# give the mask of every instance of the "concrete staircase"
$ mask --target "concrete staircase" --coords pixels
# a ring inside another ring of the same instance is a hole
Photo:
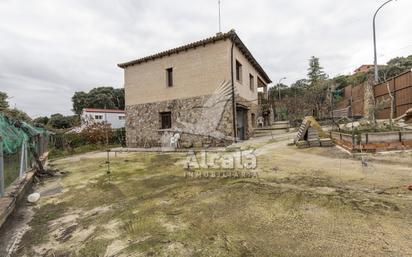
[[[253,135],[253,137],[261,137],[268,136],[285,133],[289,131],[290,126],[289,121],[276,121],[278,122],[274,122],[271,126],[255,128]]]

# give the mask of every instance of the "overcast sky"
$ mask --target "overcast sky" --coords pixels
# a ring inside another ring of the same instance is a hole
[[[71,114],[71,97],[75,91],[87,91],[96,86],[123,87],[123,72],[115,64],[141,57],[214,35],[218,29],[217,0],[144,0],[0,0],[0,90],[9,94],[12,105],[27,112],[33,117],[55,113]],[[321,64],[330,76],[349,73],[363,63],[373,63],[372,32],[372,17],[374,10],[385,0],[252,0],[222,0],[222,30],[227,31],[234,28],[274,82],[285,76],[287,85],[305,76],[309,57],[314,55],[320,58]],[[412,54],[412,0],[397,0],[387,5],[377,16],[379,63],[384,63],[392,57]]]

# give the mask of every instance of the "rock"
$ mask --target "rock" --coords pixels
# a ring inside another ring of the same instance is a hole
[[[202,142],[196,141],[198,142],[194,142],[193,147],[196,148],[202,148],[203,145]]]
[[[347,123],[345,127],[348,129],[351,129],[352,127],[352,122],[348,123]],[[360,126],[360,123],[358,122],[353,122],[353,127],[355,128]]]
[[[308,143],[310,147],[319,147],[321,146],[320,143],[319,139],[312,139],[308,140]]]
[[[323,138],[325,139],[320,139],[320,145],[323,147],[333,147],[334,145],[333,141],[329,138]]]
[[[37,202],[40,198],[40,194],[38,193],[34,193],[30,194],[27,198],[27,201],[31,203],[33,203]]]
[[[379,189],[375,190],[375,193],[378,194],[384,194],[385,192],[385,191],[381,189]]]
[[[180,144],[182,148],[191,148],[193,145],[194,144],[190,141],[185,141]]]
[[[296,142],[296,144],[297,148],[301,149],[304,148],[308,148],[309,146],[309,145],[308,141],[301,140],[301,141]]]

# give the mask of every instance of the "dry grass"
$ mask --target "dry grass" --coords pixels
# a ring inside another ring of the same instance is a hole
[[[412,184],[408,157],[396,163],[372,161],[369,167],[363,168],[359,161],[333,154],[334,149],[311,149],[299,150],[285,146],[285,142],[273,142],[263,145],[258,152],[260,179],[186,179],[181,162],[185,154],[158,154],[144,153],[124,154],[112,159],[110,176],[106,174],[106,160],[101,157],[94,157],[58,160],[53,163],[57,168],[69,172],[67,176],[56,178],[44,184],[59,182],[65,189],[62,193],[42,198],[38,206],[34,207],[35,214],[15,256],[218,256],[412,256],[412,239],[409,228],[412,223],[411,193],[402,187],[408,179]]]

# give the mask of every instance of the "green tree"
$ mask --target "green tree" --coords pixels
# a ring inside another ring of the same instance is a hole
[[[49,126],[56,129],[65,129],[73,127],[78,125],[79,123],[79,119],[77,115],[69,116],[65,116],[61,114],[57,113],[58,114],[52,114],[48,122],[48,126]]]
[[[339,75],[332,79],[335,85],[336,85],[336,89],[342,89],[349,85],[354,86],[360,85],[361,84],[368,80],[368,75],[367,73],[359,72],[352,75]]]
[[[290,86],[292,87],[290,88],[303,89],[304,89],[308,87],[309,81],[306,79],[302,79],[298,80]]]
[[[412,55],[410,55],[406,57],[397,57],[392,59],[387,62],[387,65],[379,68],[379,77],[380,81],[385,81],[385,80],[398,75],[402,73],[412,69]],[[373,70],[370,71],[373,72]]]
[[[307,77],[308,75],[308,81],[310,86],[313,86],[320,82],[320,81],[328,79],[327,78],[327,76],[323,69],[320,65],[319,58],[312,56],[309,61],[309,65],[308,72]]]
[[[72,98],[73,110],[77,115],[81,115],[83,108],[96,108],[119,109],[124,109],[125,105],[124,100],[124,88],[117,89],[110,87],[98,87],[94,88],[88,92],[75,92]]]
[[[23,111],[19,110],[20,109],[12,108],[13,109],[8,108],[8,109],[3,110],[3,114],[4,113],[9,117],[18,120],[27,122],[31,122],[32,120],[28,114]]]
[[[327,98],[327,90],[329,86],[327,79],[328,77],[320,65],[319,58],[312,56],[309,61],[308,76],[308,83],[309,85],[305,94],[305,100],[309,105],[312,111],[312,115],[317,117],[321,117],[325,102]]]
[[[37,124],[47,125],[49,121],[49,118],[47,116],[41,117],[43,116],[36,118],[32,121]]]
[[[88,94],[84,92],[75,92],[72,98],[73,108],[73,112],[79,115],[81,114],[83,109],[86,108],[87,104],[87,98]]]
[[[123,110],[125,109],[125,95],[124,88],[118,88],[114,89],[114,99],[115,105],[116,105],[118,109]]]
[[[6,93],[0,91],[0,111],[8,108],[9,106],[9,104],[7,100],[8,96]]]

